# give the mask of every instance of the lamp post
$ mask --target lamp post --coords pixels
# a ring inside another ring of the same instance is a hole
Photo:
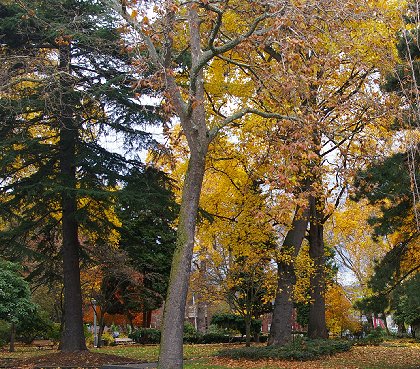
[[[94,316],[94,347],[96,348],[98,345],[97,328],[97,322],[96,305],[97,301],[94,299],[92,299],[93,308]]]

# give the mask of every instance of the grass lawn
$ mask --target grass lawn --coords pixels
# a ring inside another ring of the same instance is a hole
[[[90,350],[93,352],[97,352],[128,357],[139,360],[150,361],[157,361],[158,357],[158,351],[159,347],[157,345],[137,346],[128,345],[124,346],[111,346]],[[230,347],[232,348],[241,347],[241,345],[225,344],[200,344],[196,345],[184,345],[184,358],[188,359],[199,358],[214,356],[219,350]]]
[[[212,357],[222,348],[237,347],[239,345],[214,344],[216,345],[184,345],[184,357],[187,359],[196,359],[186,363],[185,369],[235,369],[244,368],[267,369],[420,369],[420,343],[416,343],[403,340],[397,341],[388,341],[379,346],[352,347],[351,351],[324,358],[320,360],[307,361],[307,362],[273,360],[267,361],[260,361],[221,359]],[[158,346],[114,346],[97,349],[98,352],[124,356],[147,361],[156,361],[158,353]]]
[[[214,356],[220,349],[228,347],[237,347],[238,345],[217,344],[211,345],[184,345],[184,355],[187,360],[184,369],[238,369],[242,368],[255,369],[420,369],[420,343],[403,340],[397,341],[386,341],[379,346],[352,347],[351,351],[320,359],[303,362],[278,360],[262,360],[258,361],[246,360],[236,360],[225,358],[218,358]],[[104,354],[121,356],[143,361],[156,361],[158,354],[158,346],[154,345],[147,346],[133,345],[100,348],[91,350],[92,354]],[[13,360],[34,358],[41,355],[53,355],[57,351],[24,347],[18,347],[16,353],[9,353],[4,347],[0,354],[0,367],[6,367],[16,369],[20,367],[13,365]]]

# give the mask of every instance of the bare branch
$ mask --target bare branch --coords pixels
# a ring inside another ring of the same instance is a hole
[[[209,132],[209,136],[210,142],[216,136],[218,132],[232,122],[236,120],[241,118],[247,114],[254,114],[260,116],[264,118],[268,118],[283,120],[290,120],[298,122],[302,122],[300,118],[291,116],[284,115],[276,113],[266,112],[251,108],[247,108],[240,110],[224,119],[220,124],[212,128]]]
[[[145,43],[149,53],[152,62],[154,66],[160,69],[163,68],[163,64],[151,38],[145,34],[142,28],[141,24],[135,17],[131,17],[125,10],[124,6],[121,1],[117,0],[102,0],[103,3],[108,6],[116,12],[131,26],[137,31],[140,36]]]
[[[198,74],[201,69],[214,57],[222,54],[231,50],[237,46],[252,35],[255,31],[260,23],[269,18],[275,17],[279,12],[275,12],[273,13],[265,13],[256,18],[253,22],[249,27],[247,31],[233,39],[218,47],[214,47],[209,50],[204,51],[201,57],[193,67],[192,67],[190,75],[191,90],[194,91]]]

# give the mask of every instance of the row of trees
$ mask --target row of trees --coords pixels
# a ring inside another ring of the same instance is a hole
[[[61,348],[66,351],[85,350],[81,312],[82,298],[80,267],[95,265],[103,281],[102,295],[96,285],[90,295],[100,301],[104,313],[129,306],[140,285],[144,311],[158,306],[166,288],[169,256],[174,251],[165,307],[159,368],[181,368],[184,313],[192,264],[196,297],[202,300],[222,291],[233,308],[241,310],[250,332],[250,321],[274,303],[273,321],[268,344],[280,345],[292,340],[291,321],[294,300],[309,301],[309,337],[327,338],[325,311],[326,284],[330,279],[324,240],[341,238],[329,225],[353,187],[374,204],[385,204],[378,214],[397,213],[380,237],[393,233],[392,252],[403,246],[399,266],[410,256],[418,236],[417,209],[417,144],[409,145],[409,183],[402,183],[402,193],[391,198],[380,197],[392,177],[383,173],[389,161],[367,171],[368,165],[392,153],[392,144],[412,135],[391,129],[407,115],[399,106],[416,106],[414,88],[407,96],[405,83],[418,73],[413,61],[417,48],[407,48],[408,68],[398,67],[398,81],[384,80],[399,60],[394,44],[404,8],[393,2],[324,2],[208,1],[147,3],[113,0],[93,1],[75,0],[16,2],[0,2],[2,59],[1,120],[2,252],[6,258],[24,260],[34,280],[58,281],[64,276],[64,326]],[[142,148],[154,148],[150,163],[170,174],[179,209],[172,203],[171,184],[159,171],[145,168],[138,156]],[[166,152],[144,130],[144,126],[162,122],[172,151]],[[349,261],[350,243],[342,237],[336,249],[344,261]],[[406,279],[419,268],[414,268],[398,267],[398,273]],[[417,42],[415,30],[403,32],[403,39]],[[299,284],[298,271],[307,269],[307,282]],[[113,139],[121,147],[113,151],[108,140]],[[176,213],[176,241],[172,228]],[[408,114],[417,125],[417,115]],[[359,182],[350,186],[356,174]],[[374,177],[375,168],[383,177]]]

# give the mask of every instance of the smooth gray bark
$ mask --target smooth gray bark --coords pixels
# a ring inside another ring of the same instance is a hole
[[[182,368],[183,362],[183,338],[184,316],[192,258],[195,231],[196,219],[205,166],[205,159],[206,151],[202,152],[191,152],[187,173],[185,180],[181,205],[178,229],[176,249],[174,253],[167,296],[165,304],[161,342],[158,368],[163,369],[178,369]]]
[[[199,68],[202,54],[201,47],[200,26],[201,22],[196,9],[190,5],[188,16],[189,18],[192,66],[192,70],[197,70],[190,77],[190,94],[198,103],[191,105],[190,111],[185,111],[185,105],[176,95],[177,88],[173,79],[168,80],[168,87],[174,91],[174,104],[177,108],[190,151],[188,166],[183,186],[176,245],[172,263],[167,295],[165,303],[158,367],[160,369],[181,369],[183,365],[183,337],[184,317],[192,259],[195,234],[196,221],[202,185],[204,176],[206,159],[210,139],[206,121],[203,65]],[[171,22],[171,15],[167,19]]]

